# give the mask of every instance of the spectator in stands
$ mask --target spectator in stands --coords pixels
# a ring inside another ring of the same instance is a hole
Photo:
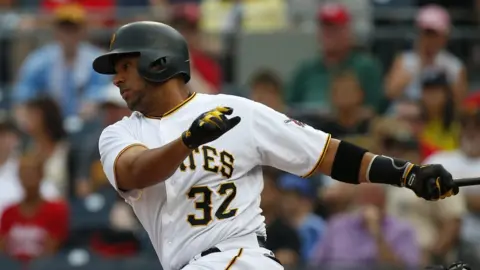
[[[101,164],[98,148],[98,139],[104,128],[115,123],[131,113],[121,96],[119,90],[115,85],[111,84],[101,91],[105,94],[100,104],[101,112],[100,116],[85,123],[80,131],[74,134],[70,137],[73,165],[73,178],[77,196],[84,197],[104,187],[110,188]]]
[[[438,72],[426,72],[421,79],[422,89],[421,103],[423,108],[423,118],[424,126],[421,135],[422,157],[425,158],[436,151],[441,150],[452,150],[458,147],[459,126],[456,120],[454,100],[451,86],[448,81],[444,73]]]
[[[451,26],[449,14],[444,8],[434,5],[428,5],[421,8],[416,18],[416,23],[419,33],[414,45],[414,49],[403,53],[397,56],[387,76],[385,88],[386,94],[390,101],[394,101],[402,97],[406,97],[417,100],[421,99],[422,91],[421,76],[426,71],[433,70],[440,70],[446,73],[448,80],[452,85],[453,96],[458,106],[468,91],[466,70],[461,60],[445,50]]]
[[[397,118],[389,117],[382,117],[375,120],[372,124],[370,135],[375,143],[372,146],[373,150],[379,153],[385,154],[387,153],[392,156],[413,161],[411,162],[421,163],[419,148],[419,142],[409,124]]]
[[[250,98],[255,101],[263,104],[279,112],[286,113],[287,109],[284,103],[283,98],[283,88],[282,83],[280,79],[274,72],[267,70],[260,70],[255,73],[250,80],[249,89],[250,87]]]
[[[218,93],[222,85],[222,76],[219,64],[211,57],[207,54],[203,47],[202,40],[202,34],[199,29],[200,10],[197,4],[180,4],[173,7],[173,15],[171,19],[171,25],[183,34],[189,45],[191,68],[191,79],[189,85],[194,91],[204,93]]]
[[[24,131],[30,136],[29,141],[26,146],[25,152],[41,157],[44,161],[44,169],[45,181],[51,181],[64,197],[68,190],[68,173],[67,160],[69,149],[69,145],[66,137],[67,135],[63,127],[63,123],[60,109],[53,99],[47,98],[31,100],[26,103],[26,123]]]
[[[91,64],[93,60],[102,51],[85,41],[85,27],[86,17],[85,10],[81,7],[73,4],[58,7],[55,12],[54,19],[55,41],[32,52],[26,59],[19,72],[19,79],[13,90],[13,96],[16,103],[20,105],[30,100],[43,96],[49,96],[55,99],[61,106],[63,115],[67,117],[76,116],[80,113],[91,115],[95,108],[97,98],[102,94],[100,89],[110,82],[109,77],[100,75],[94,72]],[[17,116],[22,123],[25,119],[20,108]]]
[[[317,197],[317,190],[312,181],[304,181],[300,177],[290,174],[283,174],[278,180],[278,186],[282,193],[281,200],[282,215],[287,220],[289,224],[295,228],[300,238],[301,247],[300,252],[301,259],[303,263],[309,262],[313,253],[315,246],[317,246],[319,242],[323,240],[324,234],[325,223],[323,219],[313,213]]]
[[[314,255],[314,266],[321,266],[321,269],[343,270],[378,269],[374,267],[384,266],[389,267],[383,269],[391,269],[399,266],[403,269],[417,269],[419,261],[419,249],[411,226],[390,215],[385,210],[386,196],[385,187],[378,185],[360,185],[356,187],[355,204],[358,208],[357,211],[335,216],[329,220],[324,239],[320,243]]]
[[[22,200],[24,196],[24,193],[18,178],[18,157],[20,141],[19,132],[14,125],[12,121],[3,118],[0,122],[0,216],[6,207],[7,207]],[[60,196],[59,192],[51,182],[43,181],[40,190],[41,193],[44,198],[49,200],[57,198]]]
[[[326,117],[324,125],[322,125],[321,129],[335,137],[341,137],[356,135],[363,135],[368,133],[370,120],[373,115],[371,111],[364,106],[364,93],[355,74],[351,71],[347,71],[342,74],[338,74],[332,81],[331,90],[331,98],[332,110],[330,114]]]
[[[422,111],[421,102],[409,99],[400,99],[395,105],[388,116],[393,118],[408,126],[408,127],[412,132],[415,138],[420,138],[424,125],[422,118]]]
[[[425,162],[442,164],[448,170],[449,170],[454,178],[473,177],[478,177],[480,173],[480,107],[478,103],[470,104],[468,102],[465,107],[461,117],[462,121],[460,143],[460,147],[453,151],[442,151],[434,154]],[[479,187],[467,187],[462,189],[462,194],[466,200],[468,212],[464,215],[462,224],[459,223],[462,218],[461,213],[455,215],[456,219],[450,226],[452,236],[448,241],[444,241],[443,245],[437,244],[433,246],[437,252],[436,256],[442,256],[456,244],[459,229],[461,225],[461,237],[463,242],[474,246],[469,248],[474,250],[480,247],[480,234],[478,230],[480,223],[479,213],[480,213]],[[453,208],[460,203],[450,202],[443,207]],[[445,213],[445,209],[441,209],[443,215],[453,217],[449,212]]]
[[[352,28],[350,14],[346,7],[340,4],[334,3],[329,3],[324,5],[319,9],[317,18],[318,24],[319,44],[321,44],[322,55],[313,59],[303,63],[295,70],[286,94],[286,99],[289,106],[296,108],[319,110],[324,109],[328,111],[332,110],[332,105],[330,101],[332,80],[339,74],[346,72],[352,72],[355,76],[357,83],[364,94],[364,103],[369,106],[372,110],[376,110],[381,97],[382,89],[382,70],[378,61],[366,54],[354,50],[355,43]]]
[[[42,11],[51,12],[64,5],[78,4],[82,6],[82,8],[86,9],[88,13],[88,20],[87,22],[89,26],[99,27],[104,26],[110,26],[115,22],[114,12],[117,2],[116,0],[80,0],[82,1],[74,0],[40,0],[40,7]]]
[[[52,255],[58,251],[67,236],[69,212],[67,204],[62,201],[48,201],[44,199],[40,193],[40,185],[43,178],[43,166],[41,157],[33,156],[26,156],[21,159],[19,165],[19,170],[20,180],[25,193],[25,197],[21,202],[6,209],[2,216],[0,227],[0,250],[8,255],[23,261],[28,261],[43,256]]]
[[[264,182],[264,188],[261,197],[261,206],[265,220],[267,231],[267,248],[273,251],[276,258],[278,258],[285,267],[296,267],[300,260],[300,239],[295,229],[291,226],[280,216],[279,201],[282,197],[277,185],[277,180],[280,174],[278,170],[268,167],[263,168]]]

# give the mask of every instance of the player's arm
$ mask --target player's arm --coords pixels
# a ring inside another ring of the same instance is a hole
[[[133,145],[120,153],[115,164],[116,179],[118,189],[126,191],[136,189],[140,189],[154,185],[167,179],[173,174],[180,165],[188,156],[193,151],[186,146],[180,137],[172,142],[159,148],[149,149],[142,145]]]
[[[307,178],[316,172],[326,174],[339,181],[354,184],[369,182],[376,183],[381,183],[410,188],[419,196],[429,200],[443,198],[458,193],[458,188],[454,183],[450,174],[441,165],[421,166],[405,161],[383,156],[375,155],[364,149],[344,141],[334,139],[328,134],[292,119],[265,106],[257,103],[251,103],[252,114],[250,132],[252,132],[253,142],[257,155],[259,165],[270,166]]]
[[[326,174],[339,181],[353,184],[366,183],[376,183],[387,184],[412,189],[418,196],[428,200],[436,200],[440,198],[444,198],[458,193],[458,188],[453,181],[451,174],[446,171],[441,165],[420,166],[407,161],[380,155],[376,155],[367,151],[367,150],[347,142],[335,139],[331,139],[323,153],[324,157],[315,172]]]
[[[103,167],[109,179],[118,190],[127,191],[145,188],[167,180],[176,171],[180,165],[188,156],[192,150],[203,144],[213,141],[237,125],[240,121],[240,117],[234,117],[229,119],[224,115],[229,115],[234,111],[230,108],[224,107],[217,107],[217,108],[201,114],[179,138],[163,146],[153,149],[149,149],[145,146],[128,135],[130,129],[126,128],[119,130],[113,131],[113,128],[105,130],[101,135],[99,144]]]

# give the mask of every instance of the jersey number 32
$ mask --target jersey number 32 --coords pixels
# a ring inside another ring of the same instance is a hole
[[[213,219],[212,210],[213,210],[212,203],[212,196],[214,191],[207,186],[196,186],[191,188],[187,195],[189,199],[195,199],[200,196],[202,197],[195,201],[195,209],[203,211],[203,217],[199,218],[195,214],[191,214],[187,216],[187,221],[193,226],[205,226],[209,224]],[[220,185],[216,192],[218,194],[223,197],[224,197],[223,201],[218,209],[215,213],[215,217],[220,220],[229,218],[235,216],[238,209],[227,209],[235,197],[237,192],[237,188],[233,182],[228,182]]]

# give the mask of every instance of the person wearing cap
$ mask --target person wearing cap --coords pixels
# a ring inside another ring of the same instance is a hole
[[[281,216],[281,207],[279,207],[279,203],[282,199],[281,191],[278,186],[278,179],[282,172],[276,169],[269,167],[263,167],[264,185],[261,195],[261,200],[260,204],[262,211],[262,215],[264,215],[268,239],[266,244],[266,248],[274,252],[276,258],[283,264],[286,269],[294,269],[298,267],[300,259],[300,250],[301,246],[300,239],[296,229],[292,225],[287,222],[285,218]]]
[[[278,187],[282,193],[281,207],[282,215],[292,227],[296,228],[298,234],[300,238],[301,247],[300,250],[300,256],[303,263],[308,263],[312,256],[314,249],[324,237],[324,231],[325,223],[323,219],[313,213],[314,207],[317,197],[317,189],[312,181],[305,181],[296,175],[288,174],[284,174],[278,178]]]
[[[197,92],[214,94],[219,93],[222,82],[222,74],[220,65],[204,51],[202,38],[202,34],[200,30],[200,10],[197,4],[191,3],[186,4],[177,4],[172,7],[171,18],[171,25],[181,33],[186,38],[189,45],[190,58],[192,66],[192,77],[189,83],[190,88]]]
[[[406,97],[418,100],[421,96],[421,75],[423,71],[433,69],[440,69],[445,71],[448,79],[451,83],[456,104],[459,104],[467,92],[467,78],[465,66],[460,59],[446,50],[449,35],[452,27],[449,14],[444,8],[436,5],[428,5],[421,8],[418,13],[416,19],[416,25],[418,33],[412,50],[404,52],[397,56],[386,78],[385,90],[385,94],[389,100],[393,102],[402,97]]]
[[[53,28],[55,40],[51,43],[37,49],[28,55],[19,71],[19,76],[13,91],[13,98],[16,105],[21,105],[29,100],[43,96],[52,97],[61,106],[64,117],[77,116],[84,109],[89,108],[96,103],[101,93],[100,89],[111,82],[109,76],[103,76],[94,72],[91,64],[94,58],[103,52],[100,49],[88,43],[85,39],[86,12],[80,5],[69,4],[60,6],[54,11]]]
[[[71,135],[72,150],[74,163],[73,176],[75,184],[75,195],[79,197],[84,197],[108,183],[100,162],[100,158],[98,150],[98,139],[102,131],[105,127],[113,124],[125,117],[130,115],[131,113],[116,86],[112,84],[102,89],[103,96],[99,100],[100,116],[85,122],[81,130]]]
[[[341,74],[348,71],[352,72],[365,95],[364,104],[368,106],[373,110],[377,109],[381,97],[382,89],[382,69],[379,62],[374,58],[362,52],[354,50],[355,43],[351,16],[349,11],[344,5],[336,3],[329,3],[320,7],[317,14],[318,28],[318,41],[321,55],[311,60],[303,62],[295,69],[286,93],[286,100],[289,106],[296,108],[331,111],[330,95],[332,79]]]

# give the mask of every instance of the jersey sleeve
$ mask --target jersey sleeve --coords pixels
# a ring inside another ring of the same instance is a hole
[[[330,134],[323,132],[296,120],[290,118],[285,115],[259,103],[254,103],[252,111],[252,124],[251,131],[253,134],[254,144],[259,156],[260,161],[260,165],[269,166],[303,177],[307,177],[311,176],[322,161],[331,137]]]
[[[99,140],[99,151],[104,172],[110,183],[119,193],[125,199],[135,200],[139,198],[141,194],[142,190],[134,190],[125,192],[118,189],[116,178],[115,166],[119,156],[124,152],[131,147],[140,145],[145,146],[139,140],[135,139],[132,133],[133,127],[129,127],[125,122],[121,121],[106,128],[102,133]]]

